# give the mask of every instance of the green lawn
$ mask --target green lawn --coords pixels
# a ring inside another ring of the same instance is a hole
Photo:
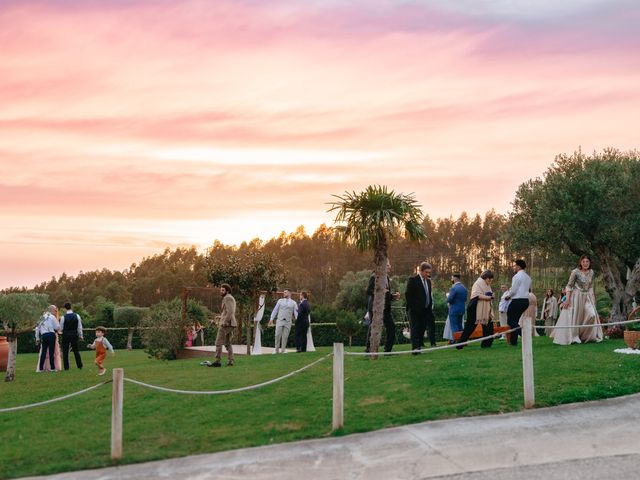
[[[153,391],[125,382],[124,431],[124,463],[129,463],[330,435],[332,383],[332,367],[330,358],[318,365],[280,383],[257,390],[226,396],[186,396]],[[490,350],[482,350],[476,345],[457,351],[444,351],[418,356],[402,355],[371,361],[361,357],[347,357],[345,361],[345,434],[434,419],[521,410],[523,401],[522,391],[521,352],[498,341]],[[0,431],[2,435],[0,476],[10,477],[109,466],[111,386],[107,385],[86,394],[48,406],[12,413],[0,413]],[[640,356],[614,354],[613,350],[624,345],[619,339],[597,344],[557,347],[544,337],[535,339],[534,352],[537,406],[543,406],[623,395],[640,391]],[[159,385],[195,390],[232,388],[257,383],[284,374],[326,354],[330,349],[324,348],[313,354],[276,356],[238,357],[235,367],[216,369],[201,367],[198,360],[164,362],[150,359],[141,351],[117,351],[117,357],[107,357],[107,367],[124,367],[126,376]],[[100,381],[91,365],[92,352],[83,352],[86,369],[57,373],[35,374],[36,354],[19,355],[16,382],[0,385],[0,408],[40,401],[84,388]]]

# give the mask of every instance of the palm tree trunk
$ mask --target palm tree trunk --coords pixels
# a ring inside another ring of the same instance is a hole
[[[130,327],[128,330],[127,347],[126,345],[127,350],[132,350],[132,343],[134,330],[135,329]]]
[[[8,335],[7,339],[9,344],[8,361],[6,374],[5,378],[5,382],[10,382],[15,379],[15,375],[17,354],[17,335]]]
[[[373,316],[371,328],[370,349],[370,353],[378,353],[384,317],[384,312],[386,291],[385,291],[387,272],[387,260],[386,246],[375,253],[375,284],[373,306]],[[371,359],[378,359],[375,355]]]

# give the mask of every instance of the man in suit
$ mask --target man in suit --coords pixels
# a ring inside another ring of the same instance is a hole
[[[274,354],[283,353],[287,353],[286,347],[293,320],[298,316],[298,307],[296,302],[291,299],[291,292],[286,288],[283,292],[283,298],[279,299],[274,308],[271,314],[268,326],[273,326],[276,319],[275,345]]]
[[[234,366],[234,361],[232,339],[233,332],[237,325],[237,321],[235,316],[236,308],[236,302],[234,298],[231,294],[232,290],[228,284],[222,284],[220,288],[220,294],[222,298],[221,307],[221,315],[215,342],[216,346],[215,362],[208,366],[215,367],[221,367],[222,348],[224,345],[228,353],[228,366]]]
[[[435,321],[433,311],[433,296],[431,280],[431,274],[432,266],[426,262],[420,263],[419,272],[416,276],[410,278],[408,282],[405,294],[411,329],[411,336],[412,350],[419,350],[423,344],[424,330],[428,330],[429,341],[432,347],[436,345],[435,332]],[[418,355],[417,351],[413,353]]]
[[[395,343],[395,324],[392,317],[391,308],[391,302],[400,298],[399,292],[391,294],[391,285],[389,275],[391,271],[391,265],[389,261],[387,263],[387,274],[384,279],[385,285],[385,298],[383,316],[383,323],[386,335],[384,350],[386,352],[391,352]],[[367,290],[368,304],[368,310],[370,322],[367,334],[366,348],[366,352],[370,352],[370,338],[373,319],[373,308],[375,289],[375,273],[370,276]]]
[[[295,324],[295,343],[297,352],[307,352],[307,336],[310,320],[310,314],[311,308],[308,299],[308,293],[304,290],[301,294],[301,301],[298,307],[298,313]]]
[[[447,301],[449,308],[449,320],[452,334],[453,334],[463,329],[463,318],[465,310],[465,306],[467,297],[467,290],[461,282],[461,275],[458,273],[453,274],[451,279],[452,285],[447,297]]]
[[[83,339],[83,328],[81,318],[77,313],[73,312],[70,302],[66,302],[64,306],[66,313],[61,319],[60,323],[62,334],[62,353],[64,370],[69,370],[69,349],[73,351],[76,365],[78,369],[82,369],[83,365],[79,350],[78,342]]]

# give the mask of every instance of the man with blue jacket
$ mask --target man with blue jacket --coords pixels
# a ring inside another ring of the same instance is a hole
[[[449,320],[452,334],[463,330],[463,319],[467,297],[467,290],[461,282],[461,275],[458,273],[454,273],[451,278],[452,286],[447,296],[447,301],[449,308]]]

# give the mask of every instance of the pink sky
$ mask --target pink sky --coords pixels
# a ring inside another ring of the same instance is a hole
[[[308,231],[332,219],[325,208],[332,195],[380,182],[402,192],[414,192],[430,216],[508,210],[518,184],[542,173],[557,153],[613,147],[637,148],[640,101],[640,8],[632,1],[593,0],[381,1],[119,1],[89,2],[65,0],[53,2],[3,1],[0,10],[0,287],[35,284],[56,275],[105,267],[121,269],[168,246],[195,244],[203,249],[217,239],[230,244],[258,236],[267,238],[304,223]]]

